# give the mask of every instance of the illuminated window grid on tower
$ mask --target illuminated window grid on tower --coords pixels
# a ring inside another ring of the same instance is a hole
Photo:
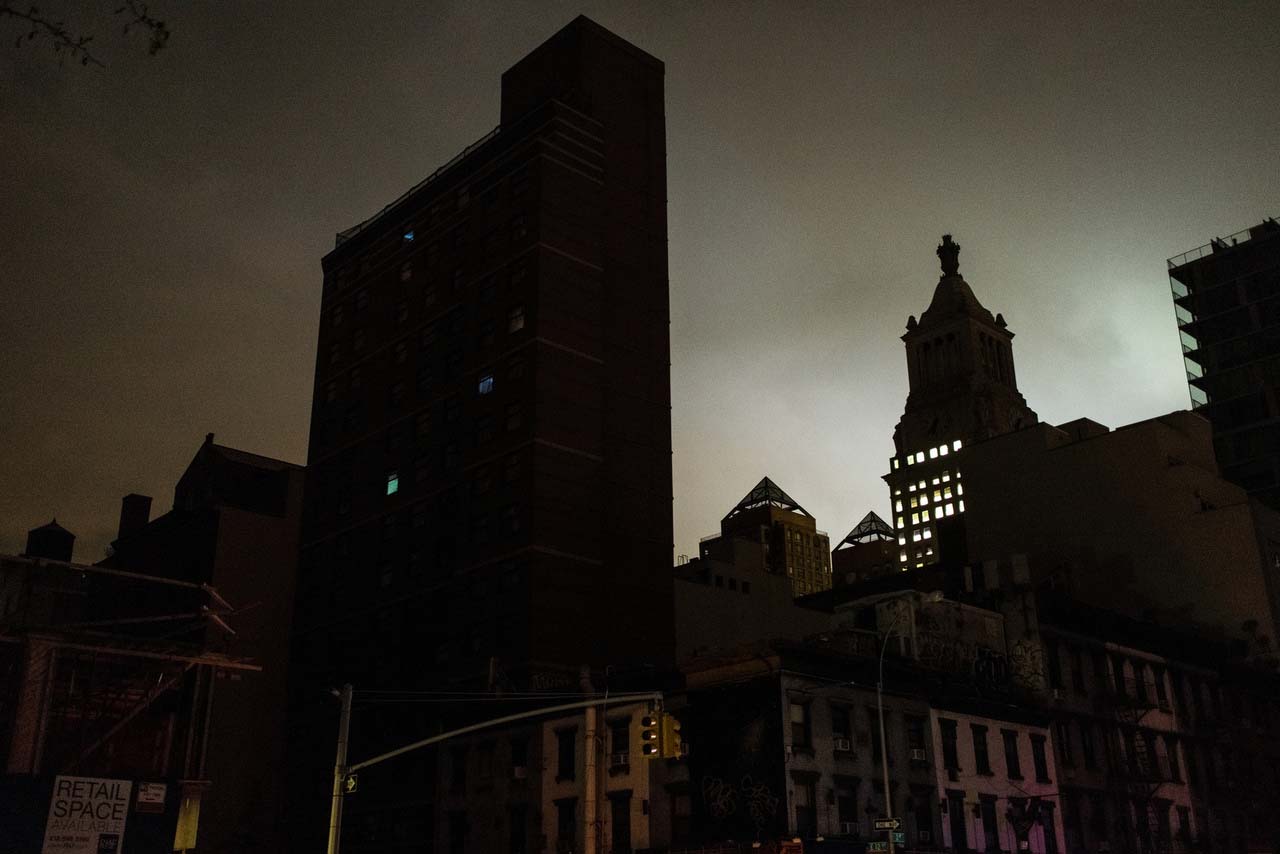
[[[960,469],[944,469],[937,476],[921,478],[908,484],[907,495],[903,496],[901,487],[894,491],[894,503],[896,526],[898,532],[899,560],[903,571],[913,566],[920,569],[935,555],[933,522],[965,512]],[[932,450],[937,451],[947,446],[943,445]],[[959,439],[953,445],[959,448]],[[939,452],[938,456],[946,456],[946,453]],[[917,454],[910,457],[918,459]]]

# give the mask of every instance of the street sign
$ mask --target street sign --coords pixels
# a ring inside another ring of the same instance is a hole
[[[898,846],[905,846],[905,832],[901,831],[894,831],[892,834],[894,844]]]
[[[867,844],[867,850],[871,852],[887,852],[888,848],[888,844],[887,841],[873,841]]]
[[[356,792],[358,787],[358,780],[356,774],[348,774],[344,781],[344,794],[350,795]]]
[[[881,840],[869,842],[866,849],[871,852],[887,852],[889,841]],[[905,847],[905,832],[897,831],[893,831],[893,842],[895,846]]]
[[[879,818],[874,820],[874,828],[876,831],[897,830],[903,825],[900,818]]]

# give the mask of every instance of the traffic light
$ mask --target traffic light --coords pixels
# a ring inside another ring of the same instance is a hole
[[[664,758],[681,758],[686,752],[681,736],[681,723],[674,715],[664,712],[661,716],[660,724],[661,736],[660,740],[661,754]]]
[[[641,731],[642,751],[645,758],[657,758],[661,752],[661,726],[662,714],[657,711],[650,711],[641,718],[642,733]]]

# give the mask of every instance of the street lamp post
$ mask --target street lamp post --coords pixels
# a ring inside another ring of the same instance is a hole
[[[877,704],[882,772],[882,780],[885,802],[885,817],[891,824],[894,817],[889,778],[887,743],[883,703],[884,659],[889,641],[902,615],[901,611],[896,614],[886,631],[881,647],[878,664],[877,697]],[[902,593],[884,600],[906,599],[918,596],[925,602],[935,603],[941,601],[943,597],[939,590],[924,595],[915,590]],[[891,826],[887,831],[888,835],[887,848],[888,854],[895,854],[894,830]]]

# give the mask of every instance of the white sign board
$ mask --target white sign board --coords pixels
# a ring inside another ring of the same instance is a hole
[[[42,854],[120,854],[126,821],[130,805],[131,781],[59,775],[56,779],[47,820]]]
[[[167,786],[163,783],[156,783],[140,782],[138,785],[136,801],[136,810],[140,813],[163,813],[167,791]]]

